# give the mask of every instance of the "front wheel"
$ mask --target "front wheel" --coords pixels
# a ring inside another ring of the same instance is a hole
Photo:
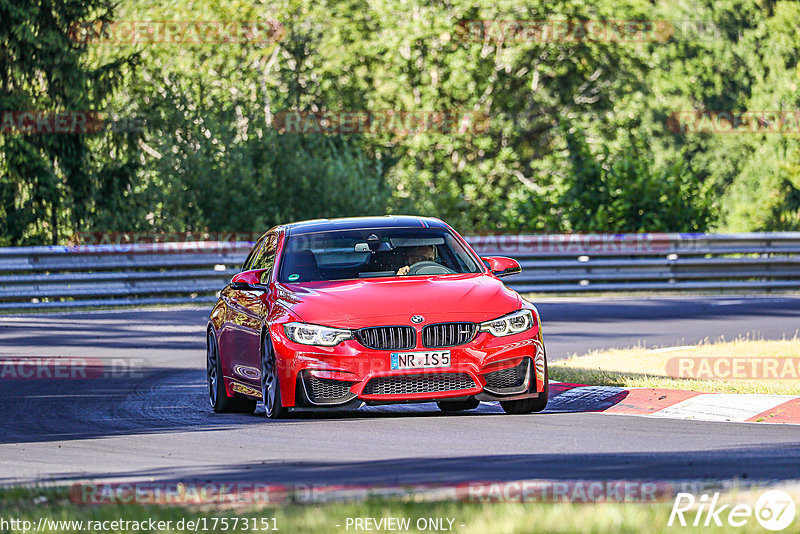
[[[215,335],[213,331],[209,331],[207,338],[207,382],[210,405],[215,413],[254,413],[256,406],[256,400],[234,397],[229,397],[225,388],[218,347]]]
[[[262,396],[265,407],[266,416],[271,419],[279,419],[288,417],[288,410],[282,406],[280,387],[279,373],[276,359],[269,334],[265,333],[263,337],[262,346],[262,364],[261,374]]]
[[[545,356],[544,361],[544,386],[538,397],[534,398],[511,401],[500,401],[501,406],[506,414],[524,414],[543,411],[546,407],[549,399],[549,377],[547,361]]]

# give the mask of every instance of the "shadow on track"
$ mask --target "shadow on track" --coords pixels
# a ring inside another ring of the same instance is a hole
[[[210,482],[214,483],[251,482],[274,484],[373,484],[460,483],[470,481],[503,481],[529,479],[581,480],[710,480],[733,479],[770,482],[800,479],[800,442],[785,447],[763,446],[675,452],[643,453],[561,454],[556,453],[405,458],[370,461],[322,461],[290,462],[277,460],[200,469],[157,469],[56,475],[63,482],[82,480],[154,480],[168,482]]]

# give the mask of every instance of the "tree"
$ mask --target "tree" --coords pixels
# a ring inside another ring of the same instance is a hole
[[[32,112],[52,119],[55,112],[75,112],[91,117],[87,112],[103,111],[104,104],[120,82],[122,69],[132,63],[132,57],[91,67],[86,64],[86,44],[73,38],[74,25],[100,17],[110,17],[115,2],[111,0],[43,0],[28,2],[0,1],[0,103],[0,109],[8,113]],[[41,243],[47,241],[56,244],[64,234],[91,223],[93,205],[103,172],[114,172],[123,180],[129,179],[133,170],[123,161],[101,163],[90,135],[79,133],[23,133],[8,131],[0,135],[0,238],[7,244]]]
[[[708,192],[701,187],[682,161],[661,169],[652,167],[652,158],[640,144],[632,144],[613,156],[605,146],[599,159],[592,153],[582,133],[578,130],[568,130],[566,136],[573,179],[562,200],[565,215],[572,231],[587,232],[694,232],[707,230],[713,219],[712,205]]]

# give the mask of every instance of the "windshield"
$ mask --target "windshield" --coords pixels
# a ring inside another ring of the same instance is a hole
[[[425,228],[367,228],[367,229],[333,231],[307,233],[289,233],[284,251],[278,278],[280,282],[289,283],[366,278],[477,273],[483,271],[473,257],[455,236],[445,229]]]

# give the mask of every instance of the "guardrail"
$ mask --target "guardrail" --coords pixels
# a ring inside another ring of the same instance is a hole
[[[603,291],[737,290],[748,291],[800,289],[800,232],[712,234],[647,234],[487,235],[466,237],[479,254],[511,256],[519,260],[523,268],[522,274],[506,279],[510,286],[522,292],[551,293]],[[92,245],[0,248],[0,309],[68,308],[119,305],[213,302],[217,293],[238,270],[252,244],[248,242],[185,242],[129,245]]]

